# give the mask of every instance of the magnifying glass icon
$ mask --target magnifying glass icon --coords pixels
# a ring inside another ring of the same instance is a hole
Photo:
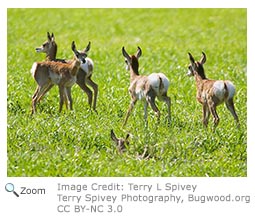
[[[10,183],[7,183],[5,186],[5,190],[8,192],[13,192],[18,198],[19,196],[20,195],[16,193],[14,189],[14,184]]]

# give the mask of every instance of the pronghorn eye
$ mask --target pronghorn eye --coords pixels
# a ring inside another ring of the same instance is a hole
[[[128,62],[129,61],[125,60],[125,63],[128,64]]]

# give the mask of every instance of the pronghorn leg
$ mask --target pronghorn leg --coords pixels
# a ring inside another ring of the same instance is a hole
[[[166,95],[163,95],[162,98],[165,102],[167,104],[168,112],[168,124],[172,123],[171,122],[171,98]]]
[[[88,102],[91,109],[92,103],[92,91],[86,86],[85,81],[85,73],[84,71],[80,69],[77,75],[77,80],[76,82],[80,87],[87,95],[88,97]]]
[[[32,99],[34,99],[38,93],[39,89],[39,87],[38,85],[32,97]]]
[[[41,86],[38,85],[34,94],[32,98],[32,113],[30,114],[34,114],[36,111],[36,105],[39,99],[43,97],[47,92],[49,90],[48,87],[48,83],[47,85]]]
[[[159,123],[160,119],[160,112],[158,108],[155,103],[155,96],[153,95],[147,97],[147,102],[148,102],[155,113],[157,117]]]
[[[218,115],[216,111],[216,106],[212,99],[210,99],[209,101],[208,99],[208,104],[207,104],[212,115],[213,115],[214,121],[214,125],[216,128],[219,123],[219,119],[220,120]]]
[[[59,107],[59,112],[63,111],[62,110],[63,104],[64,104],[65,96],[65,87],[60,85],[59,86],[59,94],[60,98]]]
[[[87,94],[88,98],[88,103],[91,109],[92,103],[92,91],[84,84],[86,83],[78,83],[77,81],[77,83],[83,91]]]
[[[66,107],[67,111],[69,109],[69,105],[70,105],[67,93],[67,88],[64,88],[64,92],[63,97],[64,103]]]
[[[93,110],[96,110],[96,106],[98,93],[98,86],[95,82],[91,80],[91,76],[86,79],[86,83],[93,88],[94,92],[93,106]]]
[[[203,104],[203,123],[206,128],[208,126],[208,122],[210,115],[210,113],[209,108],[207,104]]]
[[[131,112],[135,105],[137,101],[137,99],[135,98],[131,100],[128,110],[126,115],[125,120],[123,124],[123,128],[125,126],[129,117]]]
[[[55,85],[53,84],[49,84],[45,90],[47,92]],[[37,101],[38,102],[41,100],[42,96],[38,98]],[[44,95],[44,94],[43,93],[43,95]]]
[[[31,114],[33,114],[37,111],[36,110],[37,96],[40,90],[40,86],[37,86],[37,87],[32,97],[32,105]]]
[[[148,121],[147,112],[148,103],[146,100],[144,103],[144,118],[146,125],[148,125]]]
[[[236,113],[234,105],[233,98],[229,99],[229,100],[225,102],[226,106],[231,113],[238,125],[239,127],[239,119]]]
[[[71,95],[71,87],[69,87],[65,88],[66,92],[65,90],[66,93],[66,95],[65,98],[66,96],[69,104],[70,110],[74,109],[73,108],[73,101]]]

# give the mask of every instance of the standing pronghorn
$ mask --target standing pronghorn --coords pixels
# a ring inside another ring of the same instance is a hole
[[[98,93],[98,85],[91,79],[92,77],[94,66],[93,60],[87,57],[85,58],[86,62],[81,64],[80,68],[77,74],[77,77],[76,82],[83,91],[87,94],[88,98],[88,102],[90,107],[92,106],[92,98],[93,100],[93,109],[96,110],[97,97]],[[47,41],[44,42],[41,46],[41,47],[36,48],[36,52],[40,53],[41,52],[46,53],[46,60],[53,61],[57,61],[70,63],[70,60],[60,59],[56,59],[57,49],[57,45],[55,41],[55,38],[53,33],[50,35],[49,31],[47,34]],[[87,54],[90,49],[91,43],[89,42],[87,46],[83,51],[78,51],[82,53]],[[87,85],[91,86],[93,88],[94,94],[94,99],[93,97],[93,93]],[[49,88],[52,88],[53,84],[52,86],[49,86]]]
[[[188,52],[191,63],[188,68],[188,75],[195,77],[197,92],[197,100],[202,104],[203,108],[203,124],[207,127],[210,113],[213,115],[215,128],[219,122],[219,118],[216,110],[216,106],[220,105],[221,103],[225,102],[226,106],[233,116],[239,126],[238,116],[235,111],[234,105],[233,98],[235,94],[235,87],[231,81],[225,80],[211,80],[206,78],[204,71],[203,65],[206,61],[206,56],[204,52],[202,52],[202,57],[200,61],[195,61],[192,55]]]
[[[139,75],[138,68],[139,70],[139,65],[138,60],[142,53],[142,51],[139,46],[136,55],[130,55],[126,52],[124,46],[122,49],[123,56],[126,58],[127,68],[130,72],[130,82],[129,91],[131,98],[130,106],[129,106],[123,126],[126,124],[130,114],[137,100],[144,100],[144,117],[147,125],[147,108],[149,103],[152,109],[153,109],[159,120],[160,116],[160,112],[158,108],[155,103],[156,96],[159,100],[165,101],[168,107],[168,120],[170,124],[171,114],[170,110],[171,102],[170,97],[167,96],[167,92],[169,85],[169,81],[167,77],[162,73],[153,73],[147,76],[143,75]]]
[[[36,62],[33,65],[31,71],[32,75],[37,83],[37,87],[32,99],[32,114],[36,112],[36,105],[39,99],[45,95],[50,89],[50,86],[58,85],[59,89],[60,99],[59,112],[61,112],[63,104],[65,99],[65,94],[69,102],[70,108],[72,110],[72,104],[71,89],[72,85],[76,82],[76,78],[81,62],[85,63],[86,54],[81,52],[77,51],[74,41],[72,43],[72,50],[74,54],[74,59],[68,63],[56,62],[52,61]]]

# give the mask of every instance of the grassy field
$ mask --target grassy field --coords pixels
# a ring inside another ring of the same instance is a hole
[[[8,69],[7,73],[8,91],[8,141],[8,176],[179,176],[247,176],[247,131],[246,122],[247,118],[246,105],[247,100],[246,65],[247,38],[246,9],[8,9]],[[46,39],[47,31],[54,32],[58,46],[58,58],[72,59],[71,43],[74,39],[78,49],[84,48],[90,40],[92,44],[89,56],[94,60],[95,66],[93,79],[99,86],[97,113],[90,110],[87,101],[87,97],[77,85],[73,85],[72,92],[75,110],[58,113],[59,100],[58,88],[54,87],[38,105],[38,113],[31,118],[30,114],[31,98],[37,85],[29,72],[33,62],[44,60],[45,55],[35,53],[35,48],[41,45]],[[158,124],[150,107],[148,119],[149,126],[145,127],[143,116],[143,103],[138,102],[125,128],[121,127],[130,101],[128,92],[129,78],[121,51],[123,45],[129,53],[135,53],[139,45],[144,53],[140,59],[140,74],[163,71],[171,82],[168,93],[172,101],[172,122],[169,128],[166,123],[167,111],[165,104],[157,102],[162,114],[161,122]],[[189,61],[187,53],[191,52],[196,59],[200,59],[202,50],[207,54],[207,61],[204,66],[207,76],[212,79],[228,79],[233,81],[237,90],[235,100],[236,109],[240,119],[241,128],[237,129],[233,118],[223,104],[217,108],[221,120],[217,130],[213,131],[212,117],[206,130],[202,124],[202,106],[196,102],[196,91],[194,78],[186,76]],[[112,128],[118,136],[124,137],[127,133],[131,133],[129,150],[120,156],[109,136]],[[146,146],[152,158],[147,160],[136,157],[143,152]]]

